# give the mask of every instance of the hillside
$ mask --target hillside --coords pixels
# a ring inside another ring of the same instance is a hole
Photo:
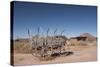
[[[96,40],[96,37],[89,33],[84,33],[79,36],[83,37],[87,37],[88,39],[88,41],[92,42]]]

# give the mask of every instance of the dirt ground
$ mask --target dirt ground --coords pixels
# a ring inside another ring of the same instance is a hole
[[[19,65],[17,66],[22,65],[22,66],[25,65],[31,65],[44,64],[48,64],[61,63],[66,63],[79,62],[92,61],[96,61],[97,59],[97,47],[95,46],[73,46],[70,48],[72,52],[73,50],[74,54],[73,55],[62,57],[58,57],[52,60],[45,61],[41,61],[37,58],[35,57],[31,54],[27,54],[15,53],[14,56],[14,64],[15,66]]]

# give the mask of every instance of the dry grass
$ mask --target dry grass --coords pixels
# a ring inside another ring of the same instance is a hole
[[[21,41],[23,42],[17,41],[15,41],[14,44],[14,52],[17,53],[32,53],[31,46],[30,47],[29,42],[25,42]],[[89,46],[83,45],[78,42],[80,41],[74,40],[69,41],[71,42],[71,45],[67,45],[67,43],[66,43],[64,48],[67,50],[69,50],[73,51],[73,49],[76,50],[85,49],[83,48],[88,48],[92,45]],[[91,46],[96,46],[97,42],[92,42],[94,43],[88,43],[91,44],[95,44]]]
[[[31,48],[29,44],[30,43],[19,42],[15,42],[14,45],[14,52],[17,53],[31,53]]]

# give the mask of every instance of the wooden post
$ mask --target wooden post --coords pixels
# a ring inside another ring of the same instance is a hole
[[[64,29],[61,33],[61,35],[64,33]]]
[[[32,40],[30,30],[28,28],[28,30],[29,42],[32,47]]]
[[[54,33],[54,37],[56,35],[57,29],[55,29]]]

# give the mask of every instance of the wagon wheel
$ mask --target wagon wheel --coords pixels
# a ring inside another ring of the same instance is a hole
[[[40,54],[41,50],[39,52],[39,48],[33,47],[32,46],[31,52],[33,56],[37,57],[41,57],[41,52]]]
[[[31,54],[34,56],[36,56],[36,53],[35,48],[32,47],[31,50]]]
[[[31,51],[32,56],[34,52],[34,48],[32,46]]]

